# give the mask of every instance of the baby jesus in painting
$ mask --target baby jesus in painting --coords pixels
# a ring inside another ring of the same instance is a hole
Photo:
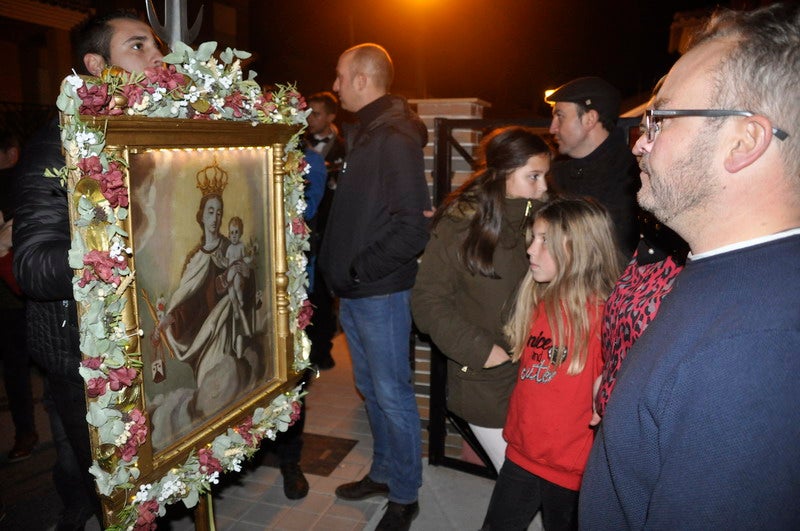
[[[243,286],[246,278],[250,277],[251,265],[253,258],[252,254],[241,240],[243,235],[243,222],[241,218],[234,216],[229,222],[229,232],[228,237],[230,244],[226,250],[228,291],[229,297],[234,307],[234,319],[239,320],[245,336],[250,336],[251,334],[244,311]],[[242,267],[231,267],[238,264]]]

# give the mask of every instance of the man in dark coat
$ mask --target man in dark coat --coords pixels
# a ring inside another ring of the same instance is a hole
[[[356,113],[359,122],[346,131],[347,155],[338,183],[320,256],[320,266],[330,289],[340,297],[340,320],[348,340],[357,388],[364,397],[374,441],[373,462],[370,471],[362,480],[340,486],[336,491],[337,497],[353,500],[375,495],[387,495],[390,503],[377,529],[407,529],[418,512],[417,494],[421,481],[421,445],[420,428],[409,361],[409,340],[411,328],[410,293],[417,271],[417,258],[428,241],[427,222],[423,212],[431,209],[428,190],[424,175],[423,147],[427,141],[427,129],[404,99],[387,94],[394,74],[391,59],[383,48],[374,44],[363,44],[347,50],[340,56],[334,89],[339,95],[343,108]]]
[[[617,89],[601,78],[595,77],[583,77],[571,81],[555,90],[547,99],[553,106],[550,133],[554,135],[561,155],[552,165],[551,174],[555,191],[594,197],[608,209],[615,224],[617,238],[621,249],[627,256],[631,256],[639,238],[636,220],[637,207],[636,194],[639,187],[638,176],[639,168],[628,146],[625,132],[616,127],[620,104],[620,95]]]

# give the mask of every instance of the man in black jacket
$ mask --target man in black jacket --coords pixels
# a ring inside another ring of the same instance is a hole
[[[364,397],[374,441],[373,462],[369,473],[360,481],[336,488],[337,497],[353,500],[376,495],[388,495],[389,504],[377,529],[407,529],[418,512],[417,492],[421,482],[421,447],[420,428],[409,361],[409,338],[411,327],[409,300],[417,269],[417,256],[423,251],[428,239],[427,222],[422,212],[431,208],[425,176],[422,148],[427,143],[427,129],[403,98],[387,94],[394,74],[391,59],[383,48],[374,44],[362,44],[346,51],[340,56],[333,88],[339,95],[343,109],[357,113],[358,123],[346,130],[347,154],[330,214],[320,256],[320,264],[329,287],[340,299],[340,320],[348,340],[357,388]]]
[[[619,91],[603,79],[596,77],[583,77],[571,81],[556,89],[547,99],[553,106],[550,133],[554,135],[561,157],[554,162],[551,169],[554,191],[594,197],[608,209],[615,224],[618,242],[622,251],[630,258],[639,238],[636,220],[637,211],[636,194],[639,187],[638,175],[639,169],[627,143],[626,133],[616,126],[621,99]]]
[[[31,355],[45,372],[46,391],[50,398],[49,412],[57,456],[53,474],[56,487],[64,506],[56,529],[82,529],[93,514],[102,519],[93,479],[88,470],[92,462],[87,423],[83,380],[79,374],[80,352],[76,310],[71,283],[73,272],[69,267],[67,254],[71,246],[67,191],[57,178],[44,177],[44,169],[62,167],[65,162],[62,153],[58,124],[54,120],[26,145],[22,158],[16,192],[18,204],[13,228],[14,272],[20,286],[28,298],[27,310],[28,338]],[[78,48],[85,67],[92,75],[99,75],[106,65],[115,65],[129,71],[141,71],[160,64],[163,57],[150,27],[129,12],[116,13],[89,21],[80,34]]]

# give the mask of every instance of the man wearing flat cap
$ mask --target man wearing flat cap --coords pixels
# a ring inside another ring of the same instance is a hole
[[[600,77],[583,77],[572,80],[557,89],[546,99],[553,107],[553,118],[549,130],[558,144],[560,159],[554,162],[551,172],[555,192],[592,196],[599,201],[609,210],[615,225],[620,248],[627,256],[631,256],[638,240],[636,217],[637,208],[636,193],[639,187],[638,176],[639,168],[627,144],[624,131],[616,127],[621,98],[618,90]]]

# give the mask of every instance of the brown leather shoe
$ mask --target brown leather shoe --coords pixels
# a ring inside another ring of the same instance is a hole
[[[15,437],[15,445],[8,454],[8,462],[14,462],[24,460],[30,457],[38,441],[38,435],[35,433],[24,433]]]
[[[348,500],[360,500],[374,496],[384,496],[389,494],[388,484],[375,482],[367,475],[359,481],[343,484],[336,488],[335,493],[337,497]]]
[[[414,518],[419,514],[419,506],[417,501],[409,504],[402,504],[390,501],[387,506],[386,511],[377,526],[375,531],[408,531]]]

